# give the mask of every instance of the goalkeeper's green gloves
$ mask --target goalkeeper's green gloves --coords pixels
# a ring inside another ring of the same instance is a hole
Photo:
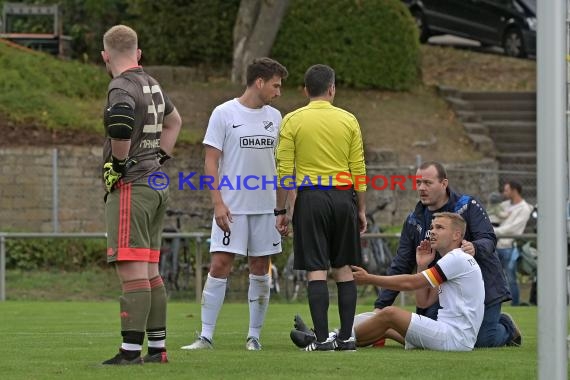
[[[112,162],[108,162],[104,164],[103,169],[103,175],[106,192],[109,193],[114,189],[114,187],[117,183],[125,174],[128,168],[137,163],[136,161],[127,157],[123,160],[119,160],[113,156],[112,158]]]

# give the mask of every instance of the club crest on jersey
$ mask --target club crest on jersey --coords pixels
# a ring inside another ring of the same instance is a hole
[[[275,138],[270,136],[258,135],[253,136],[244,136],[240,137],[240,148],[261,149],[265,149],[274,148],[275,142]]]
[[[270,121],[263,121],[264,127],[267,131],[272,132],[274,132],[275,128],[273,125],[274,124]]]

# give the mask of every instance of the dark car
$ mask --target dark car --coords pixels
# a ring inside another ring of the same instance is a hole
[[[430,36],[442,34],[449,34],[479,41],[483,45],[494,45],[503,47],[506,55],[516,57],[524,57],[536,54],[536,0],[404,0],[415,20],[420,32],[420,42],[426,42]]]

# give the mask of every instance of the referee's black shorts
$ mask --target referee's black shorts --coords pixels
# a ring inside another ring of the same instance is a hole
[[[354,190],[324,189],[301,187],[298,191],[294,209],[293,221],[294,239],[294,268],[300,270],[314,271],[319,270],[327,270],[331,267],[338,268],[348,265],[360,265],[361,254],[356,194]]]

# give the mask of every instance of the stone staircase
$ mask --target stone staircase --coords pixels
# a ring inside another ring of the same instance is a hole
[[[494,157],[499,165],[499,179],[501,183],[508,179],[517,179],[523,184],[523,196],[530,203],[536,203],[536,92],[463,92],[449,88],[441,87],[440,92],[450,105],[478,150],[488,157]]]

